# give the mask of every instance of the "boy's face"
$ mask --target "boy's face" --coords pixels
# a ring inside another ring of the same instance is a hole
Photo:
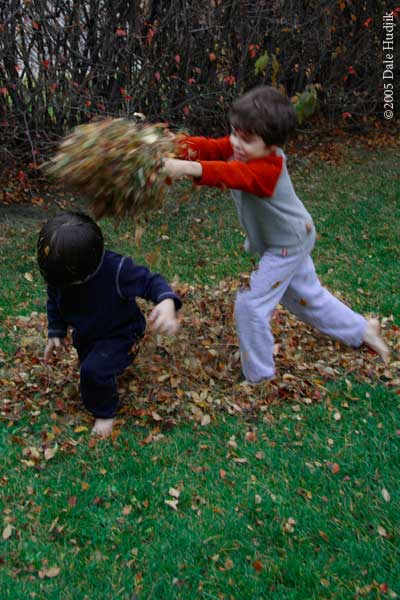
[[[234,154],[234,159],[242,162],[246,162],[269,155],[273,150],[273,146],[267,146],[262,138],[256,134],[248,133],[241,131],[231,127],[230,140]]]

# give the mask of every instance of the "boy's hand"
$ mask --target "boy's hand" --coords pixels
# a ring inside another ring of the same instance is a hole
[[[54,351],[58,352],[63,346],[64,348],[68,345],[66,339],[67,338],[63,338],[53,337],[48,339],[45,350],[44,355],[44,360],[47,361],[51,356],[53,352]]]
[[[186,176],[195,177],[202,177],[202,166],[199,162],[176,159],[168,158],[164,158],[164,166],[163,168],[166,175],[172,179],[175,179]]]
[[[156,305],[150,315],[149,320],[152,330],[169,335],[175,335],[179,328],[179,324],[176,318],[176,314],[174,301],[170,298],[167,298]]]

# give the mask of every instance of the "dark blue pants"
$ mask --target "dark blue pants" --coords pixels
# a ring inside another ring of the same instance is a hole
[[[118,406],[117,376],[121,374],[132,362],[138,350],[131,350],[136,341],[128,338],[115,338],[111,339],[101,340],[89,345],[76,345],[80,362],[80,392],[85,408],[97,418],[111,418],[115,416]]]

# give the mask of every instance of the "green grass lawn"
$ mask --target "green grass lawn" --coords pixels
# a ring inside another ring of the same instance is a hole
[[[82,412],[61,410],[54,396],[54,408],[46,407],[33,416],[28,409],[19,420],[1,419],[1,459],[0,597],[21,600],[191,599],[212,600],[383,599],[400,597],[400,497],[399,484],[400,417],[398,388],[392,385],[399,359],[396,354],[389,374],[367,384],[353,375],[330,380],[323,402],[310,405],[279,401],[258,414],[234,418],[222,410],[205,428],[189,419],[172,428],[160,431],[141,419],[126,420],[118,438],[91,445],[87,420]],[[357,311],[380,315],[400,326],[399,294],[399,197],[398,152],[355,148],[342,165],[294,166],[295,187],[316,221],[319,238],[313,257],[324,284],[343,295]],[[213,287],[222,279],[249,272],[253,262],[242,250],[243,238],[229,194],[203,191],[177,208],[173,197],[146,229],[140,250],[134,248],[132,227],[125,222],[116,230],[110,222],[103,223],[109,248],[151,263],[171,280],[176,274],[181,281]],[[43,310],[45,299],[43,285],[35,265],[35,238],[46,211],[20,218],[4,213],[0,229],[0,272],[2,291],[0,302],[0,344],[7,364],[0,368],[0,382],[23,334],[4,319]],[[53,457],[42,458],[45,447],[57,448]]]

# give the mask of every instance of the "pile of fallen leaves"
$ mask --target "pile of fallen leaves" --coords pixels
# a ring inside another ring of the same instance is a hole
[[[399,364],[394,359],[390,367],[386,367],[375,354],[367,349],[352,349],[321,335],[296,319],[289,312],[279,308],[274,315],[273,330],[276,339],[275,354],[277,373],[275,379],[257,386],[252,386],[243,381],[233,314],[234,296],[240,282],[227,279],[214,288],[184,285],[174,286],[184,299],[181,330],[174,339],[147,334],[142,342],[140,351],[134,363],[120,379],[121,417],[133,417],[138,424],[155,426],[148,439],[179,421],[192,419],[204,427],[220,412],[243,415],[249,418],[264,416],[267,420],[270,404],[278,402],[291,402],[294,412],[300,412],[301,405],[330,400],[325,387],[328,380],[345,379],[349,394],[349,401],[354,400],[349,375],[370,385],[372,381],[380,381],[390,386],[398,385],[394,373]],[[45,410],[51,419],[68,419],[86,431],[86,426],[79,425],[83,416],[88,422],[92,419],[83,412],[78,389],[79,369],[75,351],[71,348],[50,364],[45,364],[42,360],[44,345],[45,315],[34,313],[29,317],[20,317],[8,321],[8,329],[14,332],[18,346],[17,354],[7,360],[0,369],[0,385],[2,392],[0,418],[14,423],[24,414],[29,414],[32,424]],[[395,358],[400,346],[397,327],[388,318],[383,324],[385,337],[392,346]]]
[[[166,176],[162,172],[163,157],[173,154],[175,146],[174,137],[163,124],[150,125],[138,123],[122,118],[113,119],[108,118],[76,127],[62,142],[57,153],[47,166],[47,172],[72,190],[80,193],[87,199],[95,217],[114,216],[119,219],[128,216],[136,218],[146,212],[162,206],[166,190]]]

